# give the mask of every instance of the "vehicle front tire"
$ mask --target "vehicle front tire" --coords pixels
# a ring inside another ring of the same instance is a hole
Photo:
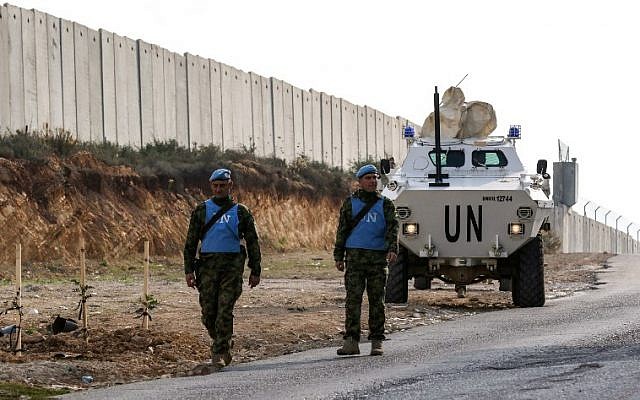
[[[515,305],[522,307],[539,307],[543,306],[545,302],[544,281],[544,259],[543,244],[540,237],[535,237],[522,247],[518,252],[519,258],[519,264],[513,278],[512,298]]]
[[[394,263],[389,265],[389,274],[387,279],[385,295],[385,303],[406,303],[408,300],[408,254],[406,249],[401,247],[397,258]]]

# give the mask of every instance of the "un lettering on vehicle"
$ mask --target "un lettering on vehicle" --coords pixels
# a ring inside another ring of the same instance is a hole
[[[445,205],[444,210],[444,224],[445,236],[449,242],[459,242],[461,235],[461,226],[466,228],[466,242],[471,242],[473,241],[482,242],[483,209],[481,205],[474,206],[470,205]]]

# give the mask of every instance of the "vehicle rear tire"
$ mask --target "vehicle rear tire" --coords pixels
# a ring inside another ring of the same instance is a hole
[[[539,307],[543,306],[545,302],[544,283],[544,259],[543,244],[540,237],[535,237],[522,247],[518,252],[519,258],[519,265],[513,276],[512,296],[514,305],[521,307]]]
[[[419,275],[421,276],[414,276],[414,281],[413,285],[415,289],[420,290],[426,290],[431,289],[431,286],[432,278],[428,277],[424,275]]]
[[[406,303],[408,300],[408,257],[407,250],[401,247],[395,263],[389,265],[389,273],[386,285],[385,298],[385,303]]]

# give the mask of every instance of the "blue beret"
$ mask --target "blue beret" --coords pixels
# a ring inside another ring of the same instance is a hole
[[[370,164],[362,166],[357,172],[355,176],[359,179],[365,175],[368,174],[373,173],[378,174],[378,170],[377,169],[374,165]]]
[[[209,179],[209,181],[224,180],[230,180],[231,178],[231,174],[229,170],[228,169],[220,168],[222,169],[218,169],[214,170]]]

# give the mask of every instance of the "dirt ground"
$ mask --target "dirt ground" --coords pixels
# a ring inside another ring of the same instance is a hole
[[[135,260],[119,265],[108,265],[104,262],[88,264],[88,280],[91,296],[87,301],[89,319],[88,344],[79,331],[53,335],[47,328],[57,315],[77,319],[78,292],[68,277],[62,278],[65,266],[35,265],[23,273],[23,353],[11,353],[8,335],[0,338],[0,381],[48,387],[65,387],[74,390],[186,374],[209,357],[209,339],[200,321],[197,292],[186,287],[178,260],[152,259],[150,292],[159,304],[152,310],[149,330],[143,329],[135,311],[140,307],[142,260]],[[343,329],[345,292],[340,273],[335,270],[329,252],[265,255],[263,278],[259,287],[250,290],[247,285],[236,307],[233,363],[240,363],[318,347],[339,345]],[[416,291],[410,285],[409,304],[388,306],[387,329],[389,333],[479,313],[512,307],[510,292],[498,292],[498,282],[486,282],[468,287],[467,298],[457,299],[453,286],[434,281],[432,290]],[[574,292],[596,287],[595,271],[604,265],[609,254],[565,254],[546,256],[546,282],[547,298],[570,295]],[[12,282],[4,281],[0,287],[0,302],[10,303],[15,292]],[[17,316],[14,310],[0,316],[0,326],[14,324]],[[83,383],[82,376],[92,376],[92,383]],[[49,274],[46,280],[41,279],[45,270]],[[31,280],[29,276],[38,276],[39,280]]]

